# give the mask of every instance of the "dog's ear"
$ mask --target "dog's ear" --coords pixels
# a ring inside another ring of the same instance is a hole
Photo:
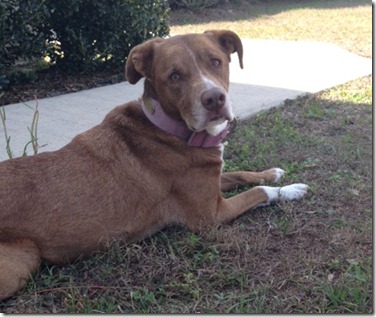
[[[230,59],[230,54],[237,52],[239,60],[240,67],[243,69],[243,48],[241,40],[236,33],[233,32],[228,30],[210,30],[203,33],[207,35],[207,36],[212,37],[228,55]]]
[[[127,59],[125,69],[127,81],[131,84],[135,84],[143,77],[150,77],[151,73],[151,67],[153,59],[154,52],[155,46],[164,39],[156,38],[147,41],[134,47],[130,52]]]

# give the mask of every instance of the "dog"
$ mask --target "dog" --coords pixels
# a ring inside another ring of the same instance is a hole
[[[102,123],[73,138],[69,144],[54,152],[45,152],[32,157],[16,158],[0,163],[0,299],[8,298],[25,286],[31,274],[35,273],[42,262],[58,264],[70,263],[76,259],[105,249],[113,239],[128,243],[148,237],[168,225],[183,224],[190,230],[197,231],[228,222],[248,210],[282,200],[300,199],[307,193],[308,185],[294,184],[282,187],[271,187],[264,184],[278,181],[285,172],[278,167],[261,172],[240,172],[222,173],[223,139],[227,134],[234,115],[228,95],[230,55],[236,53],[243,69],[243,47],[240,39],[234,32],[227,30],[213,30],[198,34],[180,35],[165,39],[155,38],[136,46],[131,50],[126,63],[126,77],[131,85],[144,78],[144,92],[140,99],[117,107],[107,114]],[[252,184],[259,185],[231,198],[223,198],[221,192]]]

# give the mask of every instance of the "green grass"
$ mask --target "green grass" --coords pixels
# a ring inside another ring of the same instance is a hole
[[[309,197],[299,202],[286,202],[247,213],[227,225],[198,234],[191,233],[183,227],[170,227],[143,241],[124,246],[115,242],[109,251],[67,266],[43,266],[26,288],[16,296],[0,304],[0,311],[10,313],[101,313],[268,313],[272,314],[309,313],[373,313],[372,262],[373,207],[372,202],[372,108],[371,77],[369,76],[325,91],[286,102],[283,107],[267,111],[238,124],[237,130],[230,135],[225,150],[225,170],[250,170],[259,171],[272,167],[282,167],[288,172],[280,184],[303,182],[310,185]],[[246,27],[235,20],[251,22],[260,37],[285,37],[306,40],[313,36],[335,43],[344,43],[360,54],[371,56],[368,44],[371,27],[369,18],[371,6],[362,1],[314,1],[283,5],[274,1],[265,6],[255,5],[248,12],[234,9],[233,22],[222,19],[218,22],[197,22],[193,25],[180,27],[189,29],[215,27],[246,31]],[[209,10],[205,13],[218,20],[214,12]],[[189,19],[203,18],[199,12]],[[179,22],[184,20],[186,14],[181,12]],[[247,16],[250,12],[254,15],[248,21]],[[171,31],[179,30],[180,26],[174,26]],[[299,26],[296,31],[291,25]],[[339,29],[345,23],[346,29]]]
[[[335,101],[340,99],[342,102],[346,102],[354,104],[363,104],[372,105],[372,76],[368,76],[361,78],[333,88],[321,93],[321,98]]]
[[[371,289],[369,282],[372,277],[372,258],[366,258],[365,263],[349,259],[341,265],[337,261],[337,268],[329,270],[334,273],[330,273],[328,282],[324,283],[321,290],[325,296],[323,304],[326,312],[331,313],[335,313],[339,308],[344,312],[352,313],[355,310],[362,311],[366,311],[365,303],[371,299],[370,294]]]

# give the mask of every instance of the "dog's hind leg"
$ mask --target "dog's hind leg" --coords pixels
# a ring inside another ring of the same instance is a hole
[[[229,191],[241,187],[249,185],[261,185],[267,183],[272,183],[277,181],[284,175],[285,171],[279,168],[273,168],[262,172],[249,172],[245,171],[235,172],[230,172],[221,174],[221,191]]]
[[[40,265],[41,259],[39,250],[34,243],[28,240],[20,240],[20,241],[5,243],[0,241],[0,300],[2,300],[13,295],[17,291],[25,287],[30,277],[30,274],[35,272]]]

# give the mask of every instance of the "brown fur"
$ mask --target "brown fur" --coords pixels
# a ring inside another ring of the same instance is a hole
[[[169,224],[178,223],[186,225],[190,230],[198,230],[203,226],[219,225],[236,217],[247,210],[268,202],[266,193],[257,187],[229,199],[222,198],[221,190],[229,190],[238,186],[275,180],[276,176],[273,170],[260,173],[242,172],[221,174],[222,164],[222,148],[201,148],[188,146],[182,141],[162,131],[149,122],[141,110],[139,101],[133,101],[116,108],[107,115],[102,123],[79,135],[58,151],[5,161],[0,164],[0,299],[7,298],[25,286],[28,276],[37,270],[42,260],[52,263],[66,263],[106,247],[108,241],[118,238],[128,242],[145,238]],[[130,54],[127,65],[128,82],[134,83],[145,76],[145,94],[159,100],[168,114],[179,120],[191,120],[189,110],[202,86],[193,84],[197,81],[197,73],[189,73],[192,66],[186,52],[179,47],[186,44],[198,57],[198,63],[203,72],[223,89],[228,90],[228,65],[231,53],[237,52],[242,65],[242,53],[241,40],[231,31],[213,31],[200,35],[190,35],[163,40],[152,40],[134,48]],[[187,77],[183,84],[166,84],[171,61],[176,68]],[[212,55],[220,59],[224,66],[221,70],[212,70],[205,63]]]

